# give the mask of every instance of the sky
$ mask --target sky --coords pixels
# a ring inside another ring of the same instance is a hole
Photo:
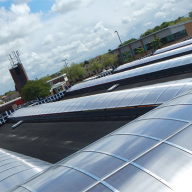
[[[72,62],[79,63],[107,52],[109,49],[115,49],[120,43],[116,33],[113,32],[117,30],[123,42],[131,38],[137,38],[148,29],[160,24],[165,21],[169,21],[174,20],[180,16],[187,16],[192,9],[192,0],[148,0],[142,1],[128,0],[0,0],[0,80],[0,95],[10,90],[15,90],[14,82],[9,72],[10,64],[8,57],[13,51],[19,51],[21,60],[30,80],[58,72],[62,68],[64,64],[62,60],[67,59],[69,66]]]

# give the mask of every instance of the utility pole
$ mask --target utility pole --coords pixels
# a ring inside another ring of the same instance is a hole
[[[67,70],[67,72],[73,83],[73,80],[70,73],[69,72],[67,64],[69,63],[66,63],[66,60],[68,59],[63,59],[65,60],[61,60],[65,63],[65,66]]]

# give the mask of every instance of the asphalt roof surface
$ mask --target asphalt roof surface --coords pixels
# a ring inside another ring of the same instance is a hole
[[[129,122],[129,121],[88,121],[84,122],[73,122],[39,123],[24,123],[17,127],[16,129],[12,130],[12,123],[7,123],[0,127],[0,148],[1,148],[16,152],[29,156],[43,160],[51,163],[55,163],[72,154],[95,141],[117,129]]]

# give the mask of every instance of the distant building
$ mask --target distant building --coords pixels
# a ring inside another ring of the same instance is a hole
[[[66,74],[65,74],[58,76],[46,82],[50,84],[51,88],[50,92],[51,94],[52,95],[53,95],[67,89],[68,86],[70,86],[70,83],[69,82]]]
[[[138,54],[136,50],[140,47],[144,49],[145,53],[143,54],[146,55],[150,54],[153,48],[151,46],[151,42],[157,37],[159,37],[160,38],[162,43],[163,43],[163,47],[169,46],[187,38],[192,36],[192,21],[188,21],[188,22],[183,23],[165,28],[161,30],[144,37],[139,39],[135,41],[115,49],[110,52],[116,54],[121,60],[124,63],[128,61],[128,57],[133,59],[133,60],[137,59],[141,57],[142,56]]]
[[[0,114],[6,111],[12,110],[17,108],[18,105],[22,105],[23,103],[23,101],[21,97],[17,98],[13,100],[12,100],[0,105]]]
[[[4,101],[2,102],[6,102],[5,103],[20,97],[20,95],[18,91],[14,91],[11,95],[5,95],[1,97],[3,98],[0,98]]]
[[[12,66],[9,70],[13,79],[15,83],[16,92],[17,90],[21,96],[21,90],[27,82],[29,80],[25,70],[22,64],[20,63],[18,63],[13,65]]]

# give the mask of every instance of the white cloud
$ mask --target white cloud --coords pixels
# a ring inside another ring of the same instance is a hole
[[[10,8],[11,12],[14,14],[21,15],[19,16],[23,15],[22,16],[26,15],[30,13],[30,8],[25,2],[24,4],[16,5],[12,4]]]
[[[131,17],[124,17],[122,20],[123,25],[124,24],[127,24],[135,20],[135,18]]]
[[[0,6],[0,26],[2,26],[0,32],[0,76],[2,79],[0,82],[0,94],[14,88],[14,83],[8,70],[9,62],[7,55],[13,51],[19,50],[21,59],[24,66],[30,79],[38,78],[59,71],[63,64],[62,60],[67,58],[69,65],[73,62],[78,63],[89,59],[101,54],[106,53],[108,49],[116,48],[120,43],[118,38],[114,31],[118,31],[122,41],[128,40],[133,37],[137,38],[149,28],[159,25],[167,19],[173,20],[180,16],[187,14],[190,10],[192,6],[191,0],[174,1],[170,0],[165,1],[159,0],[154,1],[150,0],[139,2],[124,0],[107,0],[103,1],[83,0],[57,0],[47,13],[32,13],[27,1],[16,0],[18,4],[12,4],[9,10]],[[171,7],[169,11],[161,9],[165,3],[171,3]],[[66,14],[56,14],[52,12],[68,13]],[[167,14],[166,19],[163,17]]]
[[[56,0],[56,2],[51,8],[52,11],[55,12],[66,13],[79,8],[82,6],[87,6],[94,2],[93,0]]]
[[[148,22],[143,25],[146,26],[153,24],[152,23],[152,22]]]
[[[155,18],[166,18],[167,14],[166,12],[158,12],[155,14]]]
[[[142,8],[138,10],[133,12],[133,16],[140,16],[147,13],[148,15],[150,11],[154,11],[157,7],[158,5],[154,3],[146,3],[146,5]]]
[[[124,6],[128,6],[127,7],[135,5],[137,1],[133,0],[129,0],[125,2],[124,1]]]

